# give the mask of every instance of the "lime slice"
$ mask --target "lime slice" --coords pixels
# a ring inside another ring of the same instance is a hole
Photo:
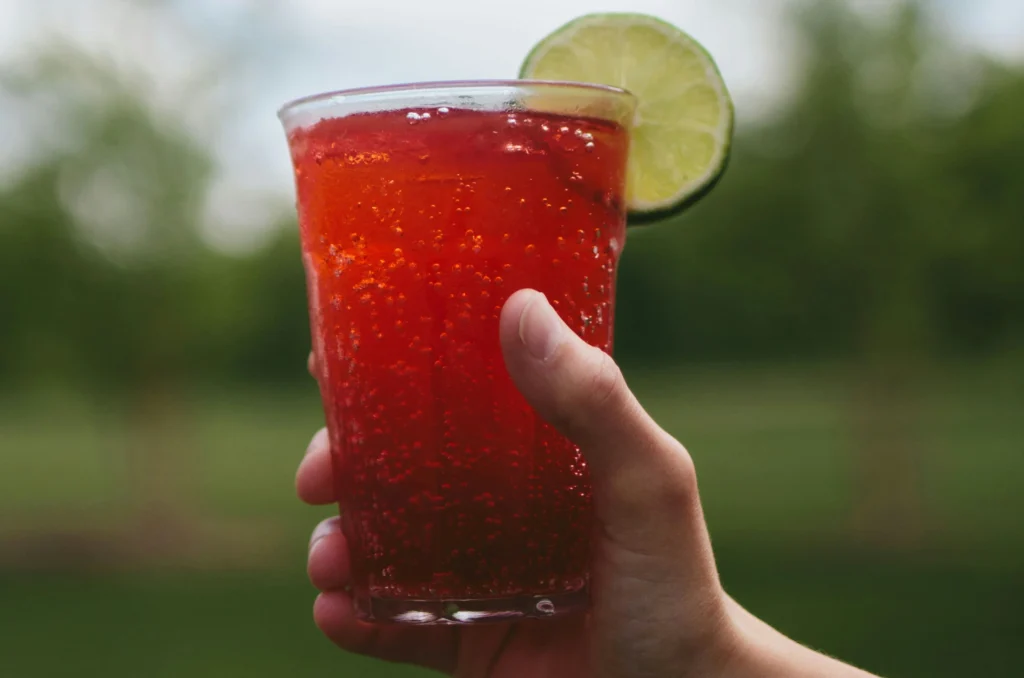
[[[615,86],[631,91],[638,99],[637,114],[632,127],[627,190],[627,204],[632,222],[661,218],[690,206],[706,194],[722,175],[727,164],[733,129],[733,105],[723,80],[712,58],[698,42],[675,26],[646,15],[613,13],[584,15],[553,32],[534,48],[521,67],[520,77],[526,79],[586,82]]]

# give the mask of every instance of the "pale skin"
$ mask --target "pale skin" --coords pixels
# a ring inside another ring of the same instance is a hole
[[[596,522],[591,581],[592,604],[588,615],[473,627],[374,626],[355,618],[349,592],[349,552],[337,518],[325,520],[313,531],[307,569],[312,582],[320,592],[314,605],[314,620],[325,635],[343,649],[391,661],[415,664],[459,678],[785,678],[872,678],[870,674],[802,646],[751,615],[725,593],[720,582],[701,505],[693,461],[685,448],[652,420],[627,387],[612,358],[582,341],[561,321],[542,294],[527,289],[514,294],[504,306],[500,323],[500,339],[508,371],[523,395],[541,415],[582,448],[591,472]],[[297,488],[300,499],[315,505],[335,503],[327,435],[321,430],[313,439],[297,472]]]

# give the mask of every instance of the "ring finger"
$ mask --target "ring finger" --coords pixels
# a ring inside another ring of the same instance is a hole
[[[315,529],[311,538],[307,567],[307,571],[312,584],[320,591],[335,591],[345,589],[350,583],[351,572],[349,562],[349,551],[347,542],[341,530],[341,520],[337,516],[322,521]]]

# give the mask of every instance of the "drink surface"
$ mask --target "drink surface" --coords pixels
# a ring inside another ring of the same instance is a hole
[[[455,599],[542,595],[582,589],[586,582],[591,528],[590,490],[585,463],[575,448],[531,410],[506,374],[498,339],[499,310],[512,292],[525,287],[541,290],[568,325],[588,342],[610,351],[616,265],[625,235],[623,199],[628,137],[623,127],[607,122],[531,112],[502,112],[439,107],[398,110],[328,119],[290,133],[314,347],[357,596],[400,599]]]

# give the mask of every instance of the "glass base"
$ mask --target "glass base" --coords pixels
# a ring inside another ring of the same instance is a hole
[[[513,621],[530,618],[550,618],[586,610],[589,603],[587,590],[574,591],[545,596],[525,596],[502,598],[427,600],[378,598],[368,595],[355,597],[355,612],[360,619],[372,622],[423,625],[466,625]]]

